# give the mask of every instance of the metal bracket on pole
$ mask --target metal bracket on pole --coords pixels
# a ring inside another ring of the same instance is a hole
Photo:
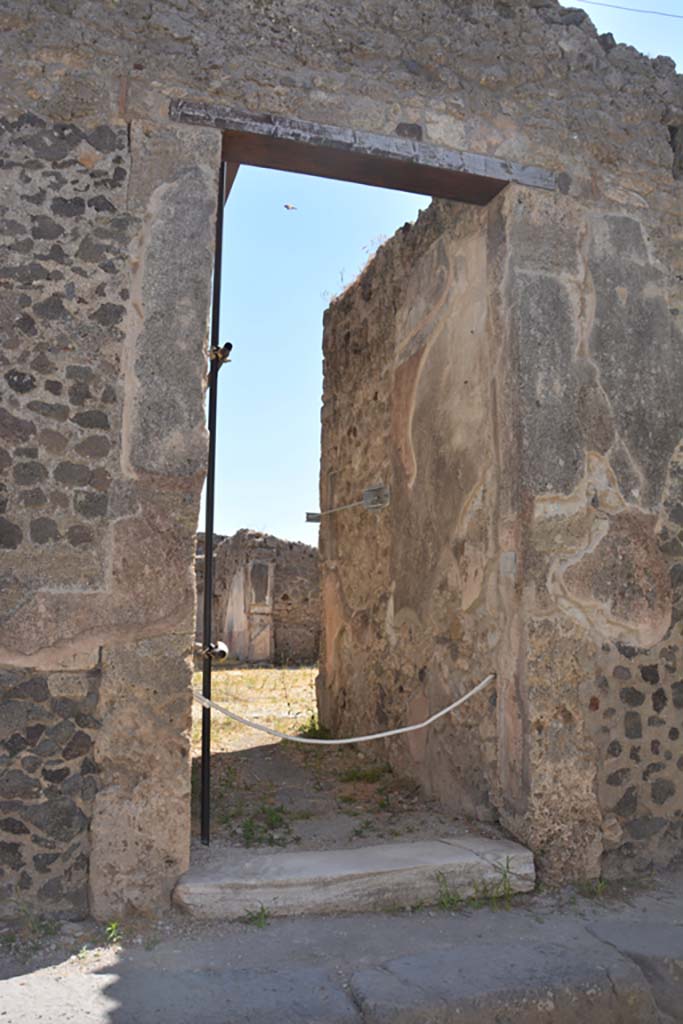
[[[209,359],[216,361],[219,369],[225,363],[230,361],[229,357],[233,347],[231,343],[228,342],[219,348],[212,346],[209,351]]]

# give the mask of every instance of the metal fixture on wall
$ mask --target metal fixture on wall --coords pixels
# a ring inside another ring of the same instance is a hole
[[[349,509],[362,507],[368,510],[379,510],[387,507],[390,502],[390,492],[388,487],[382,484],[378,484],[365,489],[360,500],[318,512],[312,512],[306,513],[306,522],[313,523],[321,522],[322,515],[328,515]]]

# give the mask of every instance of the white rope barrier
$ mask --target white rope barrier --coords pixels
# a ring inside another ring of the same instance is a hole
[[[215,702],[206,698],[198,691],[193,691],[193,696],[203,707],[214,710],[243,725],[287,741],[315,745],[339,745],[366,742],[415,731],[426,727],[464,703],[491,683],[496,677],[496,673],[491,673],[464,695],[446,707],[420,723],[368,735],[337,739],[318,739],[286,734],[277,730],[251,720],[223,707]]]

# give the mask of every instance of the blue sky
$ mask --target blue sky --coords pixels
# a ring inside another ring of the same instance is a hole
[[[679,73],[683,68],[683,20],[659,16],[655,14],[632,13],[578,0],[572,3],[561,0],[563,7],[584,8],[600,33],[611,32],[617,42],[630,44],[649,56],[668,55],[676,61]],[[683,0],[623,0],[622,6],[683,16]]]
[[[219,391],[217,479],[215,515],[216,533],[230,534],[243,527],[263,530],[288,539],[317,543],[317,526],[305,524],[305,512],[317,510],[322,376],[322,315],[330,300],[352,280],[379,244],[429,204],[430,198],[281,172],[241,167],[226,207],[221,336],[234,344],[232,362],[221,371]],[[612,32],[618,42],[626,42],[653,56],[666,52],[683,68],[683,21],[649,15],[629,13],[577,2],[563,6],[583,6],[600,32]],[[631,6],[683,14],[682,0],[637,0]],[[372,481],[359,481],[359,491]],[[203,529],[203,508],[198,528]]]
[[[305,513],[319,508],[318,486],[322,376],[322,316],[331,299],[351,281],[381,241],[430,202],[428,198],[341,182],[241,166],[225,209],[221,336],[234,344],[231,362],[221,370],[219,381],[217,478],[215,512],[215,532],[229,534],[243,527],[264,530],[284,538],[317,544],[317,526],[305,523]]]

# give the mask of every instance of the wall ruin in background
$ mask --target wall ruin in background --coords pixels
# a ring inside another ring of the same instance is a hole
[[[214,600],[212,608],[215,638],[227,642],[231,657],[250,663],[267,663],[281,665],[312,665],[318,661],[321,628],[318,555],[317,549],[309,545],[284,540],[252,530],[241,530],[230,537],[215,536],[214,563]],[[203,533],[197,537],[196,568],[198,607],[202,607],[204,579]],[[197,618],[197,641],[202,642],[202,622],[200,614]]]

